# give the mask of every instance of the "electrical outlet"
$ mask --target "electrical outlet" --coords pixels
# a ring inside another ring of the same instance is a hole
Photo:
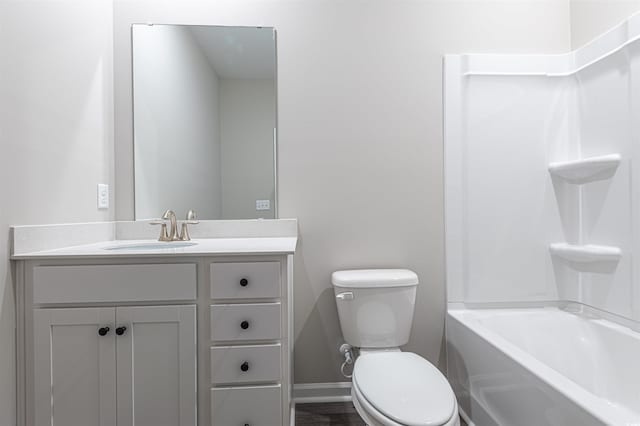
[[[266,210],[270,210],[270,200],[256,200],[256,209],[257,211]]]
[[[109,185],[105,184],[97,184],[97,203],[98,209],[109,209]]]

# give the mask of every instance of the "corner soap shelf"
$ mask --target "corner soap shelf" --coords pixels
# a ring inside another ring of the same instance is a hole
[[[592,266],[599,264],[599,265],[608,264],[614,267],[618,262],[622,256],[622,252],[620,248],[612,246],[590,245],[576,245],[565,243],[552,243],[549,247],[551,254],[560,258],[570,263],[573,268],[580,271],[593,271]]]
[[[563,179],[572,184],[582,184],[610,178],[614,175],[621,161],[621,154],[611,154],[602,156],[592,157],[572,161],[551,163],[548,168],[550,173]]]

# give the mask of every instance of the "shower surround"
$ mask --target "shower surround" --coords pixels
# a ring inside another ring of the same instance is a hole
[[[606,376],[606,371],[595,371],[589,384],[569,373],[573,364],[588,365],[588,360],[622,349],[640,360],[640,299],[640,262],[633,261],[633,253],[640,253],[640,169],[634,167],[640,160],[640,15],[635,15],[584,47],[564,55],[447,55],[444,63],[445,91],[445,196],[448,315],[447,321],[448,373],[468,421],[481,425],[640,424],[640,395],[609,391],[638,388],[640,379],[631,375],[616,375],[614,381],[597,379]],[[524,344],[519,345],[494,331],[500,321],[521,324]],[[586,344],[569,353],[553,342],[573,339],[580,333],[578,339]],[[605,322],[609,333],[619,332],[614,339],[594,331],[594,322]],[[500,309],[522,309],[522,315],[499,315]],[[486,365],[480,362],[496,350],[502,355]],[[493,316],[491,322],[479,323],[474,315]],[[604,357],[594,368],[609,368]],[[546,315],[560,322],[541,320]],[[540,353],[533,346],[551,349]],[[537,320],[525,328],[530,317]],[[574,385],[581,391],[570,392]]]

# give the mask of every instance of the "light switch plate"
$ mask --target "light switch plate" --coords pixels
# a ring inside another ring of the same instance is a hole
[[[264,210],[270,210],[270,200],[256,200],[256,209],[257,211]]]
[[[109,209],[109,185],[105,184],[97,184],[97,205],[98,209]]]

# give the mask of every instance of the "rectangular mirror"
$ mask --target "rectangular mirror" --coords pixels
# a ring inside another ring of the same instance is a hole
[[[166,209],[173,209],[181,217],[190,209],[196,210],[199,219],[247,219],[276,217],[276,44],[274,28],[137,24],[132,26],[135,197],[135,218],[139,220],[159,217]]]

